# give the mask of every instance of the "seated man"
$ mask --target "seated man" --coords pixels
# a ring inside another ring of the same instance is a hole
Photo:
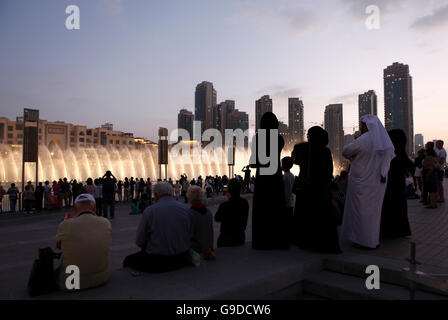
[[[226,194],[229,200],[220,205],[215,216],[215,222],[221,222],[220,235],[217,242],[217,247],[239,246],[245,244],[245,232],[247,224],[249,212],[249,205],[247,200],[240,197],[241,185],[236,179],[231,179],[229,182]]]
[[[75,218],[63,220],[59,225],[56,237],[57,248],[62,250],[62,263],[61,267],[57,272],[59,286],[62,290],[66,289],[65,281],[68,274],[65,273],[67,266],[74,265],[79,268],[80,276],[80,289],[84,289],[101,285],[107,282],[109,274],[109,252],[112,235],[111,224],[107,219],[96,216],[96,205],[94,197],[89,194],[81,194],[75,199],[74,206]]]
[[[129,267],[139,271],[148,272],[166,272],[181,268],[190,262],[190,242],[194,229],[191,212],[188,207],[173,198],[173,188],[168,182],[159,182],[153,187],[153,191],[156,203],[146,208],[144,212],[137,231],[136,243],[142,250],[125,258],[123,263],[123,267]]]

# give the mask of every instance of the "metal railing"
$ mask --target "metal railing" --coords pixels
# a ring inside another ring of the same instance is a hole
[[[1,213],[13,212],[11,210],[11,202],[8,194],[4,194],[1,200]],[[23,208],[22,194],[20,191],[17,195],[16,203],[15,208],[15,212],[21,212]]]
[[[448,295],[448,274],[443,274],[425,273],[417,270],[417,265],[422,264],[416,260],[416,242],[411,242],[410,253],[410,258],[406,260],[409,261],[409,268],[405,268],[402,270],[402,274],[405,279],[409,280],[410,300],[415,300],[415,293],[418,289],[418,287],[426,288],[433,292],[445,295]]]

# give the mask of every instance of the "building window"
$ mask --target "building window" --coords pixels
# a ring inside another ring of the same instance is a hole
[[[13,131],[13,126],[8,126],[8,131]]]
[[[113,140],[110,140],[109,143],[112,144],[113,144]]]
[[[98,137],[98,133],[95,132],[94,135],[94,137]]]
[[[18,134],[17,137],[18,138],[22,139],[23,138],[23,134]]]
[[[97,144],[98,142],[98,140],[96,139],[94,139],[94,143]]]
[[[75,136],[75,132],[73,131],[71,131],[70,134],[71,136]]]
[[[8,144],[13,144],[13,142],[12,141],[8,141]]]
[[[8,138],[11,139],[13,138],[13,134],[12,133],[8,133]]]
[[[84,142],[84,138],[79,138],[79,142]]]
[[[116,144],[119,144],[119,140],[116,140]]]
[[[80,136],[84,136],[85,134],[85,133],[81,131],[79,134]]]
[[[16,124],[16,130],[23,130],[23,124]]]
[[[90,129],[88,130],[87,131],[87,135],[92,135],[92,130]]]
[[[74,143],[75,141],[75,139],[74,138],[70,138],[70,142]]]

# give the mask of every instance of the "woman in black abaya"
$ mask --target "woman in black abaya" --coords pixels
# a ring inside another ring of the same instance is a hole
[[[330,183],[333,177],[333,162],[331,152],[327,147],[328,141],[328,133],[321,127],[316,126],[309,129],[308,134],[308,142],[297,144],[294,148],[292,155],[295,164],[300,165],[300,172],[295,186],[296,202],[293,223],[293,240],[296,245],[305,250],[310,250],[322,253],[341,253],[337,230],[337,219],[332,208],[330,190]]]
[[[278,129],[279,124],[276,116],[271,112],[266,112],[262,117],[260,123],[260,129],[266,129],[266,145],[263,141],[259,141],[259,133],[256,134],[254,142],[255,146],[252,156],[255,161],[250,166],[256,169],[256,175],[253,201],[252,222],[252,247],[255,249],[286,249],[289,247],[288,228],[288,221],[286,215],[286,209],[282,173],[280,165],[280,155],[284,145],[283,136],[277,135],[278,143],[278,150],[270,150],[270,129]],[[270,175],[260,174],[260,168],[265,167],[269,167],[271,163],[265,164],[261,164],[258,157],[258,149],[265,144],[266,154],[269,158],[272,153],[274,153],[277,161],[277,166],[274,173]]]
[[[405,181],[407,173],[413,174],[413,163],[408,157],[406,151],[406,134],[399,129],[389,130],[389,135],[394,145],[396,157],[391,162],[388,174],[387,185],[382,209],[380,235],[384,238],[397,238],[411,235],[410,225],[408,220],[406,186]]]

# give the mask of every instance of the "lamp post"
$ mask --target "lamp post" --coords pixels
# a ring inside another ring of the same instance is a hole
[[[25,180],[25,163],[28,162],[35,163],[36,167],[36,172],[35,181],[37,187],[38,179],[38,145],[39,143],[38,138],[39,116],[39,110],[24,108],[23,125],[23,144],[22,149],[23,153],[22,160],[22,194],[24,190]]]
[[[159,140],[158,141],[158,154],[159,174],[159,178],[161,181],[162,177],[162,165],[165,165],[165,179],[168,179],[167,175],[168,155],[168,130],[169,129],[160,127],[158,131]]]

